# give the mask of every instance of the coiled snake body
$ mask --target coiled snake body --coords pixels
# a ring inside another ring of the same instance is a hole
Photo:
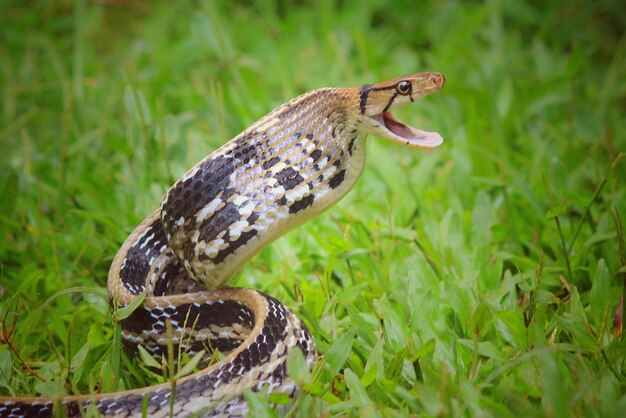
[[[109,296],[118,307],[128,305],[142,293],[146,295],[142,305],[121,323],[123,342],[132,349],[139,343],[159,360],[169,344],[192,355],[208,347],[228,354],[221,361],[171,383],[114,393],[65,397],[60,399],[0,397],[0,417],[50,416],[56,407],[69,416],[80,416],[90,404],[108,416],[169,416],[171,404],[174,417],[196,413],[231,416],[246,415],[247,405],[241,394],[244,389],[273,391],[293,395],[296,389],[286,370],[286,358],[293,349],[301,348],[309,367],[314,363],[315,343],[306,327],[290,310],[271,297],[249,289],[222,287],[241,265],[271,241],[323,211],[343,197],[355,183],[363,169],[365,137],[372,134],[406,145],[426,148],[438,146],[443,140],[438,134],[417,130],[398,121],[390,111],[442,88],[446,80],[440,73],[426,72],[355,88],[322,88],[304,94],[280,106],[199,162],[172,186],[164,197],[159,208],[142,222],[127,239],[113,261],[108,278]],[[166,329],[168,321],[171,326],[169,336]]]

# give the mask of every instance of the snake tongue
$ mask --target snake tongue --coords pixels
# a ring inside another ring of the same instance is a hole
[[[389,112],[385,112],[377,116],[374,118],[392,134],[390,139],[393,139],[406,145],[411,145],[424,148],[433,148],[442,144],[443,139],[438,133],[419,130],[406,125],[397,119]]]

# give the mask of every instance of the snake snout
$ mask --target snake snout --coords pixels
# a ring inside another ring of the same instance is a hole
[[[439,73],[432,73],[430,77],[430,80],[435,87],[440,88],[438,89],[443,88],[446,82],[446,79],[444,75]]]

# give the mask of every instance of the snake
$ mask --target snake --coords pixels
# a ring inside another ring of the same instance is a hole
[[[118,309],[137,306],[129,315],[120,320],[123,346],[136,353],[138,344],[158,361],[171,350],[191,356],[220,352],[223,357],[216,362],[203,361],[194,373],[165,383],[124,391],[56,398],[38,397],[0,397],[0,417],[53,416],[82,416],[91,408],[106,416],[128,417],[133,416],[244,416],[249,412],[244,391],[282,393],[292,398],[299,390],[287,371],[286,362],[293,351],[301,350],[308,368],[312,368],[317,356],[314,339],[304,323],[287,307],[269,295],[248,288],[224,287],[242,265],[261,249],[285,233],[322,212],[338,201],[354,186],[364,167],[366,138],[370,134],[410,147],[433,148],[444,142],[438,133],[420,130],[403,123],[392,114],[393,110],[440,90],[445,84],[445,76],[436,72],[418,72],[378,83],[346,88],[335,87],[314,89],[282,104],[196,164],[171,186],[156,209],[127,238],[114,258],[108,276],[108,292],[112,306]]]

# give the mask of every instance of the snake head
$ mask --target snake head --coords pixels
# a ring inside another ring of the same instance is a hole
[[[361,126],[370,133],[406,145],[424,148],[432,148],[438,146],[443,142],[443,138],[437,133],[424,131],[408,126],[394,117],[391,111],[414,101],[429,94],[439,91],[445,84],[445,78],[442,74],[434,72],[423,72],[403,76],[392,80],[370,85],[362,86],[360,92],[360,118]]]

